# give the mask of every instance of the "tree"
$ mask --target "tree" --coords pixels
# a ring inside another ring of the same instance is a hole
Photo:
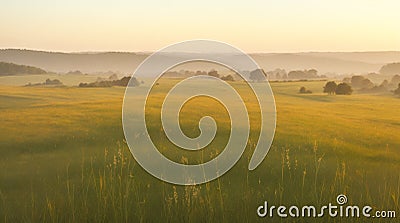
[[[211,76],[218,78],[221,76],[217,73],[219,72],[215,70],[212,70],[208,72],[208,75]]]
[[[260,69],[257,69],[252,71],[251,70],[249,78],[254,81],[261,82],[261,81],[265,81],[267,78],[265,73],[264,70]]]
[[[389,86],[389,82],[386,80],[385,80],[381,83],[380,87],[382,87],[387,88]]]
[[[52,80],[48,79],[46,79],[46,82],[45,80],[44,85],[62,85],[62,82],[57,79]]]
[[[229,81],[234,81],[234,79],[232,75],[228,75],[220,78],[222,79],[220,80]]]
[[[394,92],[395,95],[400,95],[400,84],[399,82],[398,87]]]
[[[304,86],[300,88],[299,93],[304,94],[310,94],[313,92],[309,90],[307,90]]]
[[[307,71],[306,72],[308,77],[318,77],[318,71],[315,69],[311,69]]]
[[[361,84],[363,85],[360,87],[367,89],[374,87],[374,84],[368,79],[364,79]]]
[[[195,74],[196,76],[203,75],[207,75],[207,72],[206,71],[202,71],[198,70],[198,72],[197,70]]]
[[[339,83],[341,84],[337,85],[336,92],[337,95],[348,95],[352,94],[353,90],[352,90],[351,86],[346,83]]]
[[[356,75],[357,76],[352,76],[351,81],[351,86],[355,88],[365,89],[369,89],[374,87],[375,86],[373,82],[366,78],[362,76]]]
[[[394,86],[393,87],[397,86],[400,82],[400,75],[394,75],[391,80],[390,85]]]
[[[322,92],[327,93],[330,95],[335,93],[337,88],[337,84],[333,81],[329,81],[331,82],[327,82],[324,88],[324,91]]]

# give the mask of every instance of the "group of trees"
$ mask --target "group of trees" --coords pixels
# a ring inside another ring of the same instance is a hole
[[[222,80],[227,81],[235,81],[234,77],[231,75],[229,75],[223,76],[218,73],[218,71],[214,70],[212,70],[208,72],[196,71],[196,75],[206,75],[214,77],[219,78]]]
[[[252,71],[241,71],[242,74],[248,75],[249,79],[254,82],[259,82],[274,79],[278,80],[283,79],[281,80],[294,79],[307,79],[326,78],[325,74],[319,77],[317,69],[301,70],[295,70],[288,73],[283,69],[278,68],[274,70],[266,72],[263,69],[259,68]],[[231,75],[223,76],[215,70],[212,70],[208,72],[199,70],[195,72],[186,70],[182,70],[178,71],[170,71],[165,73],[165,77],[175,77],[177,78],[182,77],[186,77],[202,75],[206,75],[215,77],[220,78],[224,80],[233,81],[235,80],[235,75]]]
[[[0,62],[0,76],[10,75],[23,74],[45,74],[48,73],[44,70],[36,67],[23,65],[20,65],[12,63]]]
[[[112,74],[108,77],[109,78],[99,77],[97,78],[96,82],[105,81],[111,81],[118,80],[118,75],[114,73]]]
[[[367,89],[371,88],[375,86],[373,82],[366,78],[365,77],[356,75],[357,76],[352,76],[350,79],[350,83],[352,87],[362,89]],[[347,80],[345,77],[344,82],[348,83],[348,78]]]
[[[393,91],[395,95],[400,95],[400,63],[392,63],[382,66],[382,68],[380,70],[380,74],[387,75],[394,75],[389,83],[386,79],[382,84],[380,85],[384,85],[385,83],[386,88],[392,89],[395,88],[397,88]]]
[[[368,93],[377,93],[388,92],[396,88],[400,82],[400,75],[394,75],[391,80],[390,82],[387,80],[382,81],[382,83],[378,85],[375,84],[370,80],[369,79],[359,75],[355,75],[357,76],[353,76],[350,78],[344,78],[343,81],[344,82],[351,85],[353,88],[358,89],[359,92]]]
[[[164,74],[165,77],[176,78],[182,78],[194,76],[199,76],[201,75],[206,76],[210,76],[214,77],[219,78],[225,81],[235,81],[235,78],[231,75],[222,76],[218,71],[213,69],[214,70],[207,71],[209,72],[205,71],[197,70],[196,72],[188,70],[173,71],[169,71]]]
[[[139,86],[140,84],[140,82],[134,77],[124,77],[119,80],[106,80],[98,81],[90,83],[81,83],[77,86],[82,87],[104,87],[121,86],[127,86],[131,78],[133,78],[130,86]]]
[[[400,75],[394,75],[392,78],[390,84],[389,82],[389,86],[398,86],[399,83],[400,85]]]
[[[287,70],[278,68],[276,69],[275,70],[266,72],[266,76],[270,79],[288,79],[288,76],[286,71]]]
[[[73,71],[70,71],[65,74],[67,75],[83,75],[83,73],[81,71],[77,70]]]
[[[341,95],[348,95],[352,94],[353,90],[351,86],[349,84],[342,82],[344,83],[337,84],[333,81],[328,81],[330,82],[327,82],[324,88],[324,93],[328,93],[330,95],[334,94]]]
[[[232,75],[229,75],[221,77],[221,80],[228,81],[234,81],[234,79]]]
[[[33,83],[35,84],[29,83],[26,85],[24,86],[63,86],[63,84],[60,80],[56,79],[50,80],[52,79],[46,79],[45,82],[41,83]]]
[[[290,71],[288,74],[288,78],[291,79],[311,79],[318,78],[318,71],[314,69],[309,69],[311,70],[300,70]]]
[[[214,70],[212,70],[208,72],[208,76],[217,77],[215,78],[220,78],[220,73],[219,75],[218,71]]]
[[[326,78],[326,76],[324,75],[318,75],[318,71],[316,69],[302,70],[294,70],[287,73],[286,70],[277,68],[279,69],[274,69],[276,70],[266,72],[266,75],[268,79],[278,79],[276,80],[283,79],[311,79],[322,78]]]
[[[214,77],[219,78],[222,80],[227,81],[235,81],[234,77],[231,75],[230,74],[225,76],[220,75],[217,70],[212,70],[208,72],[202,71],[196,71],[196,76],[201,75],[206,75]]]

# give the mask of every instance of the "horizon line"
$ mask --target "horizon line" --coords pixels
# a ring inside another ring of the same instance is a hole
[[[113,53],[122,53],[151,54],[158,51],[146,51],[148,50],[140,51],[141,50],[135,51],[127,51],[117,50],[103,51],[99,50],[87,51],[67,51],[53,50],[55,51],[49,50],[40,49],[28,48],[0,48],[1,51],[8,50],[32,51],[39,52],[52,53],[73,54],[92,54]],[[246,54],[292,54],[313,53],[400,53],[400,50],[377,50],[367,51],[369,50],[363,51],[323,51],[309,50],[311,51],[307,51],[285,52],[249,52]],[[185,53],[189,53],[187,52],[182,52]]]

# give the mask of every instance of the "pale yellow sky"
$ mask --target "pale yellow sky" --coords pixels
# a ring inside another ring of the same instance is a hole
[[[172,0],[168,1],[156,0],[139,1],[119,0],[110,1],[100,0],[79,1],[75,0],[64,1],[52,0],[4,0],[0,8],[0,48],[21,48],[71,52],[72,51],[153,51],[173,43],[190,39],[213,39],[229,43],[247,52],[288,52],[313,51],[400,51],[400,1],[394,0],[342,0],[332,1],[310,0],[300,1],[292,0],[270,1],[263,0],[251,1],[213,1],[209,0],[195,1]]]

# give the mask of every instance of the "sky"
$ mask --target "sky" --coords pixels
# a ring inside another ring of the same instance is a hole
[[[99,0],[68,0],[64,1],[54,0],[2,0],[0,11],[0,48],[16,48],[71,52],[104,51],[154,51],[171,44],[189,39],[211,39],[229,43],[249,53],[260,52],[358,51],[400,51],[400,0],[339,0],[333,1],[311,0],[289,0],[271,1],[267,0],[227,1],[203,0],[199,1],[169,0],[115,0],[111,1]]]

